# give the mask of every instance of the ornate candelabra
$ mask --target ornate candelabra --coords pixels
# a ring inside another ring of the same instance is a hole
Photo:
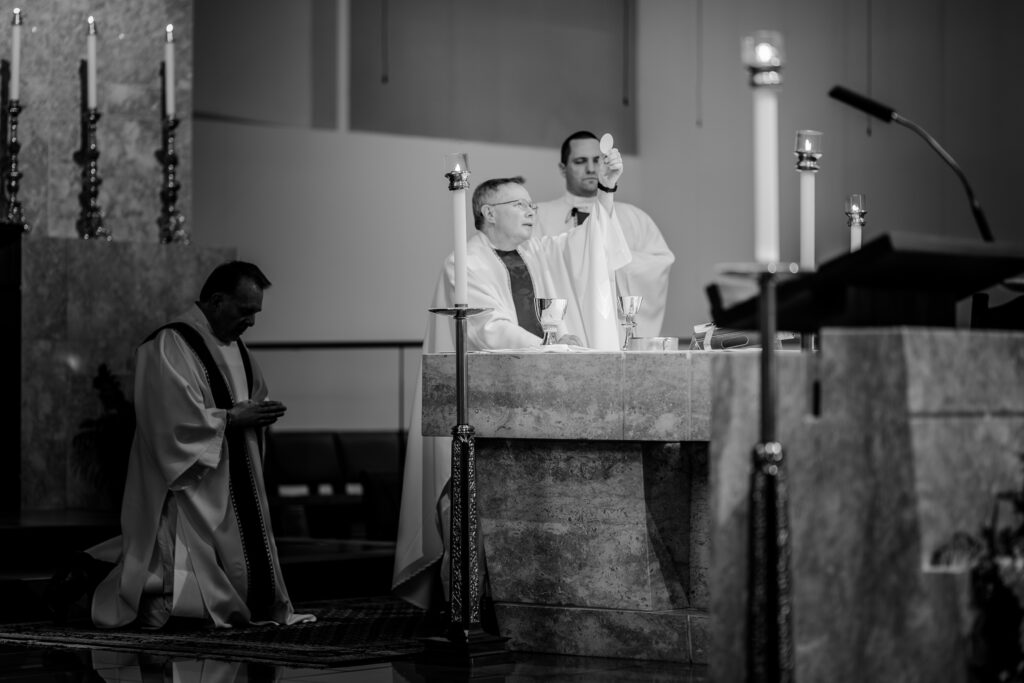
[[[181,186],[177,178],[178,157],[175,145],[175,130],[179,123],[179,119],[165,116],[162,127],[162,148],[155,154],[163,169],[163,183],[160,191],[161,207],[161,214],[157,221],[159,228],[160,242],[165,243],[177,243],[190,244],[190,238],[185,228],[185,217],[177,207],[177,198]]]
[[[2,172],[4,191],[4,206],[3,223],[27,233],[31,228],[24,218],[21,202],[18,198],[20,180],[23,176],[19,167],[20,142],[18,138],[18,117],[22,109],[19,99],[10,96],[9,84],[11,76],[10,63],[4,59],[0,70],[2,70],[4,97],[6,104],[2,126],[8,133],[3,141],[3,167]],[[15,15],[15,21],[20,22],[20,13]]]
[[[99,189],[102,182],[98,170],[98,160],[100,153],[98,149],[96,133],[97,123],[102,116],[96,107],[88,107],[85,95],[87,63],[83,60],[80,66],[80,75],[83,85],[83,93],[81,115],[82,136],[81,147],[74,155],[74,160],[81,168],[82,188],[79,194],[80,214],[76,222],[77,231],[82,239],[112,240],[112,235],[103,224],[103,213],[98,202]]]

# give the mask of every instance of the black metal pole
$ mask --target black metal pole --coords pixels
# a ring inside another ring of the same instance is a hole
[[[776,345],[776,307],[775,272],[769,270],[758,273],[761,348],[760,365],[760,440],[753,449],[749,499],[748,592],[747,648],[747,683],[792,683],[794,674],[790,594],[788,496],[782,447],[777,438],[778,398],[778,375]]]

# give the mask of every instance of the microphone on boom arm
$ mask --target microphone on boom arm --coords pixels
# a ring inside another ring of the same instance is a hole
[[[952,169],[960,180],[967,194],[975,221],[984,241],[993,243],[993,237],[980,204],[976,198],[964,173],[955,161],[939,144],[936,140],[917,124],[902,116],[890,107],[838,85],[829,90],[829,96],[837,100],[888,123],[894,122],[909,128],[924,139]]]

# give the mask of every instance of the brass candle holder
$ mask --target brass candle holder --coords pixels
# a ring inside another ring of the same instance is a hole
[[[79,194],[80,213],[75,225],[81,239],[91,239],[108,241],[112,240],[112,234],[103,224],[103,212],[99,205],[98,197],[102,180],[99,175],[98,166],[99,151],[96,137],[97,125],[101,115],[97,108],[87,107],[86,84],[86,60],[81,60],[79,69],[82,88],[81,126],[82,136],[80,149],[74,154],[73,159],[81,168],[82,189]]]
[[[9,86],[11,75],[10,63],[4,59],[0,68],[2,72],[4,109],[2,127],[7,133],[3,140],[2,155],[2,174],[4,206],[3,215],[3,224],[26,233],[31,229],[24,216],[21,203],[18,197],[20,182],[23,175],[20,171],[19,162],[20,142],[18,136],[18,118],[22,110],[20,101],[9,97]],[[20,22],[20,13],[15,18]]]

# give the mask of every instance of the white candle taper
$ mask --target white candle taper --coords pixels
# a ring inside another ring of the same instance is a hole
[[[20,99],[20,71],[21,49],[21,36],[23,17],[19,8],[14,8],[12,20],[12,41],[11,64],[9,99],[16,101]]]
[[[467,246],[466,223],[466,193],[469,174],[468,155],[463,153],[445,154],[446,176],[449,180],[449,188],[452,198],[454,257],[454,289],[453,306],[468,306],[466,252]]]
[[[821,133],[813,130],[802,130],[797,133],[794,153],[797,158],[796,167],[800,175],[800,266],[804,269],[813,269],[815,265],[815,237],[816,233],[815,218],[815,175],[819,169],[818,162],[821,156]]]
[[[88,23],[87,46],[86,88],[87,94],[87,109],[95,109],[97,105],[96,68],[96,45],[97,27],[96,22],[93,16],[88,16]]]
[[[743,58],[750,71],[753,90],[754,143],[755,235],[755,260],[760,263],[779,262],[779,210],[778,189],[779,185],[778,138],[778,105],[776,87],[781,83],[782,39],[778,32],[760,31],[743,40]]]
[[[166,37],[164,45],[164,93],[165,109],[164,113],[167,118],[173,119],[175,115],[176,104],[175,99],[175,61],[174,48],[173,25],[169,23],[166,28]]]
[[[850,252],[860,249],[862,241],[862,232],[865,221],[864,217],[867,212],[866,201],[866,195],[859,193],[855,193],[848,196],[845,203],[844,210],[848,218],[848,226],[850,230]]]

